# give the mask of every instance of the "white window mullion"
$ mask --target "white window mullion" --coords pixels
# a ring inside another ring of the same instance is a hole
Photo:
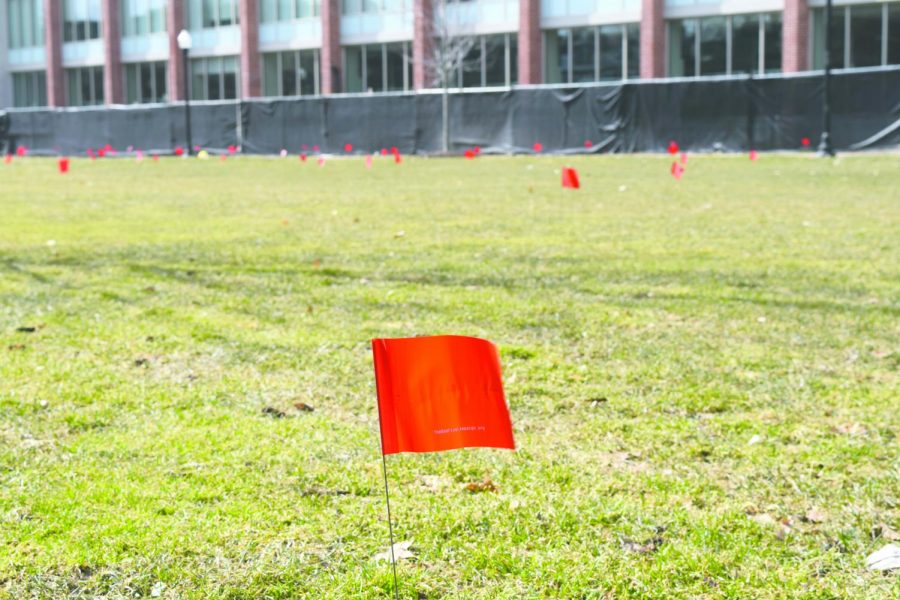
[[[888,64],[888,36],[889,32],[888,27],[889,11],[887,2],[882,7],[882,37],[881,60],[881,64],[884,66]]]
[[[851,21],[850,23],[851,15],[851,9],[849,5],[844,8],[844,49],[843,64],[840,68],[848,68],[851,64]]]
[[[695,27],[694,56],[694,65],[695,77],[701,76],[700,68],[701,66],[701,24],[700,19],[694,19]]]
[[[728,16],[726,19],[726,75],[732,75],[732,70],[733,34],[732,17]]]
[[[758,74],[762,76],[765,72],[765,21],[762,15],[758,15],[758,54],[757,58],[758,64]]]
[[[623,80],[627,79],[628,67],[628,43],[626,25],[622,24],[620,27],[621,44],[622,60],[620,67],[622,72],[621,79]]]

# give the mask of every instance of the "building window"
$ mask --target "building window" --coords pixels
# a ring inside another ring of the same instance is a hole
[[[896,64],[900,64],[900,3],[891,3],[854,5],[834,8],[832,15],[832,67],[837,68],[869,67]],[[813,9],[813,68],[822,69],[825,65],[825,9]]]
[[[73,42],[97,39],[101,38],[101,0],[64,0],[63,9],[63,32],[64,42]]]
[[[166,17],[166,0],[121,0],[121,29],[123,37],[142,36],[150,34],[167,32]]]
[[[289,21],[317,17],[320,13],[321,0],[259,0],[259,17],[261,23],[267,23],[281,21]]]
[[[407,6],[411,7],[411,0],[341,0],[342,14],[347,15],[362,14],[394,13],[406,11]]]
[[[238,0],[185,0],[186,17],[188,28],[193,30],[231,26],[239,24]]]
[[[191,84],[191,98],[197,100],[213,100],[236,99],[238,90],[237,85],[237,76],[238,70],[236,57],[215,57],[207,58],[193,59],[190,64]]]
[[[373,92],[402,91],[410,89],[412,80],[412,63],[409,52],[409,42],[344,47],[344,57],[345,91],[350,92]]]
[[[782,43],[782,18],[780,13],[765,13],[712,17],[697,19],[674,20],[669,22],[668,35],[669,77],[684,77],[726,75],[742,73],[759,74],[781,71]]]
[[[315,95],[319,93],[319,55],[318,50],[301,50],[263,54],[263,85],[264,95],[269,97],[286,96]]]
[[[517,46],[510,41],[516,39],[516,34],[497,34],[476,37],[473,45],[460,65],[457,77],[457,84],[465,88],[496,86],[509,86],[516,83],[516,75],[513,65],[517,60]]]
[[[8,0],[7,8],[8,39],[7,44],[10,49],[37,47],[44,45],[43,4],[42,0]]]
[[[103,67],[98,66],[94,67],[86,67],[65,69],[65,77],[67,101],[68,106],[82,106],[99,105],[104,103]]]
[[[47,102],[46,85],[46,77],[44,71],[37,71],[33,72],[20,72],[12,73],[13,97],[13,105],[16,107],[35,107],[46,106]]]
[[[637,78],[640,70],[639,59],[639,24],[633,23],[549,31],[545,33],[544,79],[548,83],[573,83],[620,80],[628,78]]]
[[[167,101],[166,63],[164,61],[156,62],[132,63],[124,65],[125,81],[125,94],[127,103],[155,103]]]

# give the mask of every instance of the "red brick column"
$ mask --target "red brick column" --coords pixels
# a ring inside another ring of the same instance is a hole
[[[791,73],[808,70],[809,66],[809,37],[810,15],[808,0],[785,0],[783,16],[782,65],[782,72]]]
[[[66,105],[66,96],[64,82],[64,74],[62,66],[62,3],[58,0],[43,0],[44,28],[45,36],[46,72],[47,98],[49,107],[62,107]]]
[[[326,95],[340,92],[342,87],[341,74],[340,19],[340,0],[321,0],[321,16],[322,20],[321,35],[320,65],[321,71],[321,93]]]
[[[430,87],[433,82],[433,78],[428,64],[432,57],[433,39],[433,5],[432,0],[414,0],[414,27],[412,48],[413,68],[413,89],[417,90]]]
[[[640,78],[657,78],[665,76],[665,37],[664,0],[642,0],[641,24],[640,29]]]
[[[240,34],[241,40],[240,71],[242,97],[246,98],[257,97],[261,95],[262,88],[261,83],[261,62],[259,50],[259,25],[257,0],[242,0],[239,4]]]
[[[123,81],[124,75],[121,64],[121,45],[119,0],[102,0],[101,7],[102,35],[104,50],[104,92],[106,104],[121,104],[123,100]]]
[[[167,0],[167,27],[169,42],[169,52],[167,68],[167,90],[169,102],[184,100],[187,93],[184,84],[184,74],[182,60],[182,53],[178,46],[177,37],[181,30],[185,28],[184,0]]]
[[[540,24],[541,8],[541,0],[520,0],[519,7],[518,56],[518,84],[537,84],[542,82],[542,49]]]

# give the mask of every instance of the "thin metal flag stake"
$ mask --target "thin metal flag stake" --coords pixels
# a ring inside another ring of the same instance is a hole
[[[393,573],[394,591],[395,600],[399,600],[399,591],[396,564],[396,560],[394,552],[394,541],[392,519],[390,509],[388,480],[386,462],[386,456],[384,450],[384,436],[380,402],[377,402],[378,406],[379,424],[379,432],[382,444],[381,453],[382,451],[383,474],[384,478],[386,502],[389,530],[390,546],[390,555]],[[376,376],[376,396],[379,397],[379,388]]]
[[[394,554],[394,539],[392,527],[392,521],[390,508],[388,483],[385,454],[382,452],[383,471],[384,477],[386,500],[387,512],[389,528],[390,544],[390,554],[393,572],[395,599],[399,600],[399,592],[397,575],[396,562]]]

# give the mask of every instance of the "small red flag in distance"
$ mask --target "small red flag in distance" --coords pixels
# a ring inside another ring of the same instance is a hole
[[[159,156],[155,153],[151,155],[153,161],[158,162],[159,160]]]
[[[685,171],[684,166],[677,161],[672,163],[671,172],[672,176],[677,180],[681,179]]]
[[[669,154],[674,156],[675,155],[679,152],[679,148],[678,143],[673,140],[669,142],[668,148],[668,152]]]
[[[542,151],[543,147],[541,143],[536,141],[533,145],[533,150],[535,153],[539,153]]]
[[[326,163],[326,161],[325,157],[320,155],[318,158],[318,164],[320,167],[324,167]]]
[[[5,164],[9,164],[12,162],[13,158],[12,154],[11,153],[7,153],[4,158],[4,160]]]
[[[372,340],[383,455],[405,452],[433,452],[469,447],[489,447],[515,449],[511,421],[503,390],[499,357],[496,347],[488,340],[462,336],[434,336],[428,337]]]
[[[349,143],[345,143],[344,148],[345,152],[349,153],[353,151],[353,145]]]
[[[400,154],[399,153],[399,151],[397,147],[396,146],[392,146],[390,150],[391,154],[396,155]]]
[[[306,162],[307,156],[305,152],[304,152],[299,155],[299,158],[301,162]]]
[[[237,149],[235,144],[229,144],[227,148],[229,154],[235,154]]]
[[[398,152],[394,152],[394,160],[395,164],[399,164],[402,162],[402,158],[400,153]]]
[[[568,189],[580,189],[580,183],[577,171],[574,168],[564,167],[562,169],[562,187]]]
[[[183,149],[179,146],[175,148],[175,152],[174,150],[176,156],[182,156],[184,153]]]
[[[473,160],[476,156],[475,152],[471,149],[466,149],[464,153],[464,155],[465,159],[469,160]]]
[[[26,155],[27,151],[26,147],[22,146],[18,146],[16,150],[16,155],[19,157],[23,157]]]
[[[112,144],[106,143],[103,149],[108,153],[113,151],[113,147],[110,145]]]
[[[65,157],[58,158],[58,167],[59,173],[64,174],[68,173],[69,169],[69,158]]]
[[[371,169],[372,168],[373,160],[373,155],[371,154],[366,154],[365,163],[365,165],[367,169]]]
[[[801,141],[802,145],[805,147],[809,147],[810,145],[810,139],[807,137],[803,137]]]
[[[313,147],[313,151],[316,152],[320,151],[319,150],[319,146],[318,145],[314,145]]]
[[[388,152],[387,148],[382,148],[381,151],[381,156],[387,156]]]
[[[680,157],[680,161],[682,165],[686,165],[688,161],[688,156],[686,152],[681,152]]]
[[[98,157],[102,158],[105,157],[107,152],[105,148],[99,148],[97,151],[97,153]]]
[[[751,149],[749,153],[749,159],[752,161],[756,161],[758,158],[758,153],[755,149]]]
[[[588,139],[586,139],[584,143],[584,147],[588,149],[592,147],[593,145],[593,144],[592,140]]]
[[[481,150],[480,146],[475,146],[473,149],[473,150],[476,155],[480,155],[481,151]]]

